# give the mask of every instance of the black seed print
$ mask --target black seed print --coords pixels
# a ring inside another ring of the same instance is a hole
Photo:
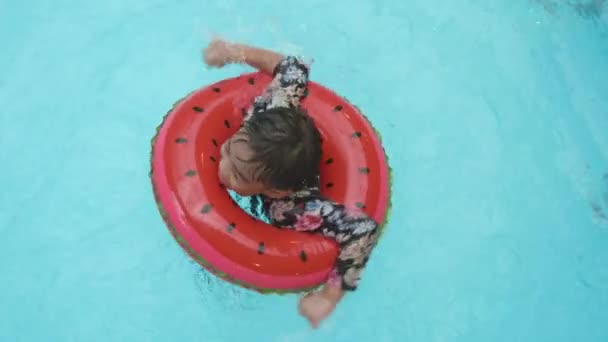
[[[224,120],[224,125],[227,127],[225,128],[230,128],[230,124],[228,120]]]
[[[360,138],[362,134],[361,132],[357,131],[358,132],[354,132],[351,136],[354,138]]]
[[[175,139],[175,142],[179,144],[183,144],[187,143],[188,140],[185,138],[182,137]]]
[[[212,162],[216,162],[216,158],[212,156],[209,157],[209,158]]]
[[[366,207],[363,203],[359,202],[355,203],[355,206],[360,209],[365,209]]]
[[[200,212],[203,214],[206,214],[210,212],[212,209],[212,205],[210,204],[206,204],[201,208]]]
[[[328,164],[332,164],[334,162],[333,158],[330,158],[326,160],[325,163]]]
[[[200,113],[204,112],[204,108],[197,106],[193,106],[192,109],[196,112]]]
[[[359,172],[364,174],[368,174],[370,173],[370,169],[367,167],[361,167],[360,169],[359,167]]]
[[[332,182],[326,184],[327,189],[328,188],[332,188],[334,185],[334,183],[330,183]]]
[[[264,242],[259,242],[258,247],[257,253],[260,255],[264,254],[265,247]]]
[[[335,112],[341,111],[343,108],[343,106],[341,105],[336,105],[333,110]]]
[[[216,139],[212,139],[212,142],[215,147],[218,147],[218,143],[217,143]]]
[[[255,84],[255,80],[254,78],[250,78],[249,77],[248,82],[250,85],[254,85]]]
[[[230,223],[227,227],[227,229],[226,227],[227,232],[232,233],[232,232],[236,226],[236,224],[234,223]]]
[[[213,90],[213,91],[217,93],[221,92],[221,89],[219,87],[215,87],[211,89]]]
[[[185,173],[185,176],[190,177],[192,177],[196,175],[198,173],[194,170],[191,169],[189,170]]]
[[[307,253],[306,255],[305,251],[301,251],[300,254],[300,258],[302,262],[307,262]]]

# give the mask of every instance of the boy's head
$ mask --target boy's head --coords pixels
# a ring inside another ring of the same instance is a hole
[[[286,108],[273,108],[263,112],[254,114],[244,124],[242,128],[222,145],[219,172],[220,181],[228,188],[244,196],[262,194],[276,198],[285,196],[292,192],[315,185],[319,171],[319,166],[321,155],[321,141],[319,133],[312,119],[305,113],[298,109]]]

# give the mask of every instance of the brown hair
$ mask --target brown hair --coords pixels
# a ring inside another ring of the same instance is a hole
[[[320,135],[312,119],[303,110],[284,107],[279,107],[256,113],[244,124],[244,129],[247,135],[249,146],[255,154],[250,161],[258,164],[254,177],[273,189],[297,191],[310,187],[317,186],[321,153],[321,140]]]

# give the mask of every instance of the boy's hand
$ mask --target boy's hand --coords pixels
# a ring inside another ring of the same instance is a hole
[[[203,58],[205,63],[210,66],[215,67],[222,67],[227,64],[237,62],[241,59],[238,46],[217,38],[214,38],[209,44],[203,51]]]
[[[336,306],[336,302],[324,297],[322,293],[316,292],[318,293],[312,293],[307,295],[300,300],[299,306],[299,310],[300,314],[306,318],[310,323],[312,327],[316,329],[321,321],[327,318],[334,310]]]
[[[299,307],[299,311],[301,315],[308,319],[312,327],[316,329],[321,321],[322,321],[329,317],[334,310],[337,304],[343,296],[343,292],[341,289],[329,286],[326,285],[321,291],[312,293],[309,294],[300,299]]]

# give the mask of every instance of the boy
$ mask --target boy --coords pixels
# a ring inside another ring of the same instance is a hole
[[[321,142],[319,133],[311,118],[300,107],[301,100],[306,96],[309,69],[295,57],[285,57],[275,52],[216,39],[211,42],[204,52],[204,60],[208,66],[221,67],[230,63],[245,63],[263,72],[273,75],[273,80],[263,93],[256,98],[245,119],[243,127],[222,145],[219,172],[220,181],[228,188],[243,196],[259,195],[263,200],[263,209],[276,227],[319,234],[334,239],[340,247],[340,252],[327,282],[320,291],[309,294],[300,300],[299,310],[314,328],[331,314],[346,291],[355,290],[362,271],[377,240],[378,224],[360,211],[349,209],[323,198],[319,190],[319,168],[321,157]]]

